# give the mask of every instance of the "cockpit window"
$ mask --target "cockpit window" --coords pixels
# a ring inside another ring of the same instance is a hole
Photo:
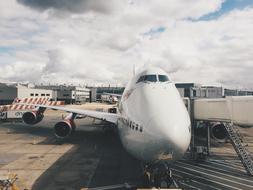
[[[157,79],[156,75],[145,75],[141,76],[138,80],[137,83],[147,81],[152,82],[156,82],[157,80]]]
[[[144,81],[156,82],[157,80],[157,79],[156,75],[145,75],[144,77]]]
[[[169,81],[169,80],[168,76],[164,75],[158,75],[158,78],[160,82],[164,82]]]
[[[138,83],[144,81],[144,76],[141,76],[137,81],[136,83]]]

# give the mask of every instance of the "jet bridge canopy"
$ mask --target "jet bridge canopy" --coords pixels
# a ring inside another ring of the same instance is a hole
[[[193,115],[195,120],[217,121],[230,122],[231,122],[238,125],[245,126],[253,126],[253,96],[232,96],[230,97],[214,99],[195,99],[193,105]]]

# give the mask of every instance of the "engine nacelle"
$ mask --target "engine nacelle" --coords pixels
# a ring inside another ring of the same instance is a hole
[[[228,135],[224,125],[220,123],[214,123],[211,127],[210,133],[211,131],[211,137],[218,141],[225,141],[227,139]]]
[[[59,138],[64,138],[68,137],[74,132],[75,128],[75,124],[73,120],[65,120],[61,121],[55,124],[54,129],[55,136]]]
[[[227,138],[228,137],[227,132],[224,125],[220,123],[211,123],[210,130],[210,134],[211,138],[215,140],[216,141],[221,142],[225,142]],[[195,134],[198,136],[202,137],[206,137],[207,133],[207,126],[204,124],[201,125],[201,126],[196,129]]]
[[[27,124],[32,125],[39,123],[41,120],[42,122],[42,120],[44,116],[42,112],[35,111],[33,112],[25,112],[22,117],[23,121]]]

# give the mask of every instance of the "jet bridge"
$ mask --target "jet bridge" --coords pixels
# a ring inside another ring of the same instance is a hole
[[[236,125],[245,126],[253,126],[253,96],[232,96],[230,97],[214,99],[194,99],[193,102],[193,108],[191,109],[193,112],[193,116],[195,120],[214,121],[226,122],[230,122]]]
[[[244,144],[246,144],[243,139],[239,131],[236,127],[236,125],[241,126],[253,126],[253,96],[234,96],[230,97],[214,99],[201,99],[185,100],[188,106],[188,112],[189,110],[194,125],[195,121],[216,122],[221,122],[224,126],[234,148],[238,156],[246,170],[249,175],[253,176],[253,162],[252,157],[250,153]],[[207,144],[208,149],[210,145],[209,133],[208,132]],[[192,143],[194,149],[194,137]],[[208,131],[210,130],[208,124],[207,127]],[[194,127],[193,129],[193,136],[194,134]]]

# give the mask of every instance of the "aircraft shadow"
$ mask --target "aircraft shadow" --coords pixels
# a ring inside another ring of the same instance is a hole
[[[29,126],[22,123],[4,123],[0,126],[11,130],[9,133],[16,133],[25,134],[20,138],[41,137],[47,137],[37,144],[46,145],[58,145],[69,144],[74,146],[57,160],[53,165],[43,172],[33,185],[32,190],[71,189],[81,189],[81,188],[106,186],[118,184],[122,184],[126,182],[132,184],[138,184],[141,172],[140,162],[127,153],[123,147],[118,137],[117,133],[111,131],[109,132],[105,132],[101,129],[102,127],[98,125],[91,126],[91,124],[85,124],[79,123],[76,131],[70,138],[62,140],[57,139],[53,134],[53,126],[51,126],[51,121],[44,121],[34,126]]]
[[[115,133],[104,133],[103,131],[94,129],[87,131],[83,130],[77,131],[68,139],[61,143],[74,144],[73,148],[72,148],[62,156],[49,168],[36,180],[31,190],[45,189],[43,190],[52,189],[79,189],[87,187],[94,187],[105,186],[124,183],[126,182],[133,183],[137,183],[140,172],[140,163],[129,155],[123,148],[120,141]]]

